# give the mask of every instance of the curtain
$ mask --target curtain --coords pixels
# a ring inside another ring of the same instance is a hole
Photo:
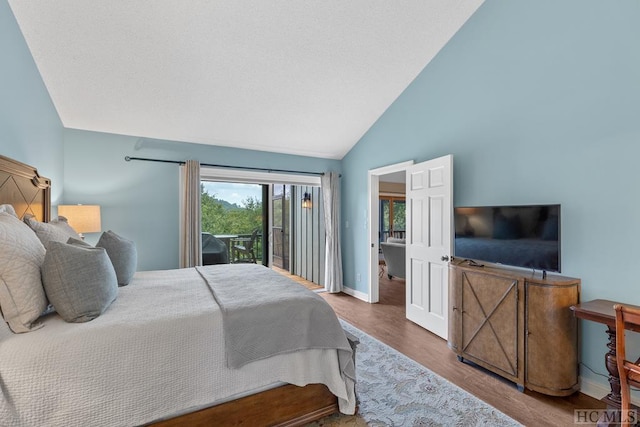
[[[340,238],[340,189],[339,174],[335,172],[327,172],[321,176],[321,185],[324,208],[326,242],[325,271],[324,269],[325,291],[332,293],[341,292],[343,287],[343,279]]]
[[[180,236],[180,268],[194,267],[202,264],[201,229],[201,201],[200,178],[200,165],[198,161],[192,160],[188,160],[181,167]]]

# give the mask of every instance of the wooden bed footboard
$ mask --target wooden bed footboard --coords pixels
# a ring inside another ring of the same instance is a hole
[[[312,384],[302,387],[288,384],[276,388],[170,419],[151,424],[154,427],[181,427],[187,425],[191,427],[227,426],[239,425],[254,426],[301,426],[339,411],[337,399],[324,384]]]

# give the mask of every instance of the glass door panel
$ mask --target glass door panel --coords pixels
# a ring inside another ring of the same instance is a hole
[[[273,265],[285,270],[289,270],[289,246],[290,230],[289,221],[290,215],[291,185],[273,184],[272,222],[273,250]]]

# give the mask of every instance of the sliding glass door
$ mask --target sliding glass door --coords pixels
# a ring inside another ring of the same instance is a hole
[[[325,234],[319,176],[313,176],[232,170],[213,168],[201,168],[201,181],[203,189],[202,204],[202,231],[220,239],[224,239],[229,251],[228,262],[238,262],[238,253],[234,253],[234,247],[238,240],[250,237],[253,229],[261,224],[262,228],[257,237],[257,262],[279,268],[319,284],[324,283],[324,262]],[[252,217],[252,227],[235,228],[238,223],[248,223],[240,221],[231,221],[231,216],[241,216],[237,210],[245,211],[243,215]],[[244,192],[247,188],[253,188],[251,195]],[[223,196],[227,194],[233,195],[234,199]]]
[[[273,249],[273,264],[274,266],[288,271],[290,267],[289,263],[290,257],[290,222],[291,200],[291,186],[283,184],[272,184],[273,195],[272,204],[272,227]]]

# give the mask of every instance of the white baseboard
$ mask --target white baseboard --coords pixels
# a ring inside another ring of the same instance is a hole
[[[369,302],[369,298],[367,293],[362,292],[345,286],[343,286],[343,288],[342,292],[349,295],[366,302]]]
[[[608,383],[605,384],[586,379],[580,377],[580,392],[594,398],[599,400],[606,396],[610,392],[610,388]],[[640,406],[640,395],[637,391],[632,389],[631,392],[631,403]]]
[[[580,383],[580,392],[594,398],[599,400],[606,396],[610,391],[608,384],[604,384],[580,377],[579,379]]]

